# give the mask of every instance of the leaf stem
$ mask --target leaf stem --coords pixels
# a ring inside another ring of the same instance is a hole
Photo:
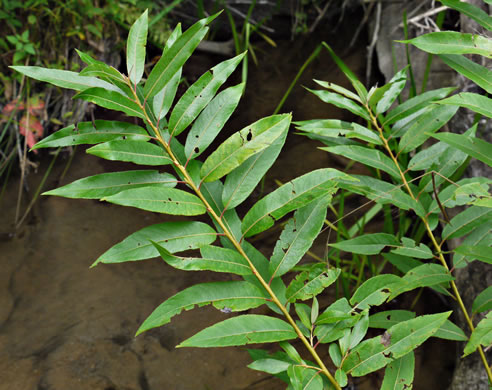
[[[388,154],[393,161],[400,175],[404,185],[412,199],[417,200],[412,191],[405,176],[400,167],[397,158],[393,153],[389,145],[387,140],[384,136],[383,131],[368,104],[366,104],[365,107],[369,114],[373,124],[378,131],[380,139],[381,139]],[[439,261],[448,273],[451,273],[442,252],[441,248],[434,235],[426,217],[420,217],[426,228],[428,235],[434,246],[437,252]],[[450,281],[451,288],[471,332],[475,331],[475,328],[462,299],[454,280]],[[489,382],[492,383],[492,371],[488,363],[485,355],[481,346],[478,346],[478,350],[483,364],[487,373]]]

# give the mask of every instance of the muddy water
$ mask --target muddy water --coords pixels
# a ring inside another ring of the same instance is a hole
[[[43,198],[37,203],[32,216],[13,239],[7,238],[14,216],[17,182],[13,179],[2,204],[0,254],[0,390],[95,390],[282,389],[285,385],[270,376],[250,370],[246,366],[250,361],[245,348],[199,349],[174,349],[175,345],[205,327],[231,316],[212,308],[206,307],[183,313],[169,324],[134,338],[135,331],[152,310],[166,298],[195,283],[221,279],[215,274],[176,271],[157,259],[109,266],[101,265],[89,270],[90,263],[106,250],[140,228],[171,219],[167,216],[92,201],[74,200],[52,197]],[[281,44],[278,50],[267,49],[268,55],[261,56],[261,73],[251,66],[248,88],[238,110],[240,114],[232,118],[226,131],[235,131],[263,116],[271,114],[282,94],[303,62],[315,47],[312,42],[300,40]],[[316,149],[317,143],[291,133],[280,158],[267,177],[266,190],[276,187],[273,179],[285,181],[319,167],[342,167],[343,163]],[[296,120],[334,117],[344,119],[346,115],[320,102],[301,88],[296,88],[284,107],[284,112],[295,111]],[[60,185],[89,175],[121,169],[125,165],[112,163],[87,155],[79,148],[68,174]],[[321,59],[314,62],[301,80],[302,84],[311,86],[313,77],[347,85],[323,52]],[[344,59],[354,71],[361,73],[365,61],[363,48],[359,47]],[[203,56],[197,59],[194,66],[201,71],[213,65],[215,61]],[[59,163],[45,187],[54,188],[63,166]],[[35,188],[47,164],[45,160],[38,174],[29,175],[30,188]],[[272,243],[267,239],[257,245],[267,254],[271,253]],[[371,380],[358,388],[370,388],[375,384]]]

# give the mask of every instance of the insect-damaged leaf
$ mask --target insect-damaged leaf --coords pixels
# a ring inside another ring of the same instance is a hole
[[[400,358],[393,361],[386,367],[383,382],[380,390],[406,390],[412,388],[414,376],[415,360],[414,351],[408,353]]]
[[[223,309],[227,308],[231,311],[242,311],[257,307],[265,303],[265,298],[262,292],[256,286],[244,281],[227,281],[223,282],[217,282],[197,284],[179,292],[158,306],[139,328],[136,335],[153,328],[158,327],[170,322],[171,318],[185,310],[190,310],[196,306],[200,307],[208,304],[212,304],[218,309]]]
[[[342,251],[368,255],[374,255],[378,254],[387,246],[398,246],[399,243],[395,236],[385,233],[375,233],[371,234],[367,234],[351,239],[334,243],[329,245]]]
[[[291,283],[288,287],[286,293],[287,300],[290,302],[294,302],[297,300],[304,300],[312,298],[320,293],[337,279],[341,271],[340,269],[327,269],[326,264],[315,264],[307,271],[301,272]]]
[[[231,318],[211,326],[205,329],[179,344],[177,347],[216,347],[233,346],[257,343],[275,342],[285,340],[295,339],[297,335],[294,330],[289,324],[282,320],[277,318],[261,315],[256,315],[250,314]]]
[[[245,236],[249,237],[259,233],[273,226],[274,222],[288,213],[308,204],[313,201],[323,196],[333,194],[337,189],[338,180],[342,179],[346,179],[350,180],[351,177],[339,171],[328,168],[312,171],[289,182],[283,185],[260,200],[248,211],[243,220],[242,227],[242,231]]]
[[[287,132],[291,118],[291,114],[284,114],[282,115],[275,115],[261,119],[236,133],[225,141],[207,158],[202,167],[200,173],[203,181],[210,182],[219,179],[239,166],[250,157],[262,151],[268,147],[278,138]]]
[[[204,245],[211,244],[217,238],[217,233],[208,225],[201,222],[182,221],[178,222],[166,222],[149,226],[142,229],[132,234],[119,243],[115,245],[99,257],[94,264],[100,263],[115,263],[140,260],[156,257],[159,253],[156,248],[152,245],[151,241],[158,243],[168,251],[173,253],[187,249],[195,249]]]
[[[120,205],[134,207],[149,211],[175,215],[198,215],[206,213],[206,209],[201,200],[196,196],[184,191],[172,188],[163,188],[148,187],[146,188],[139,188],[123,191],[111,196],[103,198],[101,200]]]
[[[405,355],[417,347],[430,337],[437,331],[450,315],[451,311],[432,315],[425,315],[398,324],[393,326],[386,331],[383,336],[379,336],[364,341],[351,351],[347,358],[346,358],[342,367],[345,371],[355,377],[362,376],[379,369],[385,366],[394,360],[399,358]]]

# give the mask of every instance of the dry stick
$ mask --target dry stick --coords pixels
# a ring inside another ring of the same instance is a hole
[[[378,2],[376,8],[376,16],[375,27],[371,43],[370,44],[367,49],[368,53],[366,69],[366,83],[369,84],[369,80],[371,75],[372,67],[372,60],[374,49],[376,45],[379,34],[379,32],[381,21],[381,16],[382,6],[381,2]]]
[[[415,200],[416,199],[403,172],[402,172],[397,160],[384,136],[383,131],[368,104],[364,105],[370,116],[371,121],[379,133],[379,137],[383,142],[384,146],[399,172],[404,185],[409,195]],[[441,247],[438,243],[429,225],[427,218],[421,217],[421,219],[425,226],[429,237],[431,240],[438,254],[439,260],[448,273],[450,272],[449,268],[441,250]],[[471,332],[475,330],[474,326],[463,302],[454,280],[450,280],[450,284],[456,299]],[[490,383],[492,383],[492,371],[488,363],[482,348],[479,344],[478,349],[479,353],[484,366]]]
[[[147,122],[157,135],[157,139],[169,155],[176,169],[181,172],[187,185],[191,188],[200,199],[206,208],[207,211],[221,228],[226,236],[236,249],[247,262],[252,272],[270,296],[272,301],[277,305],[295,331],[298,336],[315,360],[321,370],[332,384],[336,390],[341,390],[341,388],[335,379],[328,370],[317,353],[303,334],[286,308],[280,301],[274,292],[268,284],[262,277],[244,250],[223,221],[215,212],[204,196],[200,189],[196,186],[185,167],[180,163],[172,151],[170,146],[159,134],[154,124],[150,119],[136,93],[134,93],[135,102],[139,105],[145,116]]]

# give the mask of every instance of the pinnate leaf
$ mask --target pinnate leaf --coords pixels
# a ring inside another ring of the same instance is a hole
[[[277,318],[261,315],[256,315],[250,314],[231,318],[211,326],[201,331],[190,338],[182,342],[178,347],[219,347],[245,345],[245,344],[275,342],[298,338],[294,330],[289,324],[282,320]]]
[[[265,303],[265,298],[260,290],[250,283],[243,281],[228,281],[224,282],[217,282],[198,284],[192,286],[178,293],[165,301],[155,309],[139,328],[136,335],[140,334],[147,330],[161,326],[169,322],[173,316],[179,314],[184,310],[190,310],[196,306],[200,307],[208,304],[212,304],[218,309],[223,309],[227,308],[230,311],[242,311],[257,307]]]

